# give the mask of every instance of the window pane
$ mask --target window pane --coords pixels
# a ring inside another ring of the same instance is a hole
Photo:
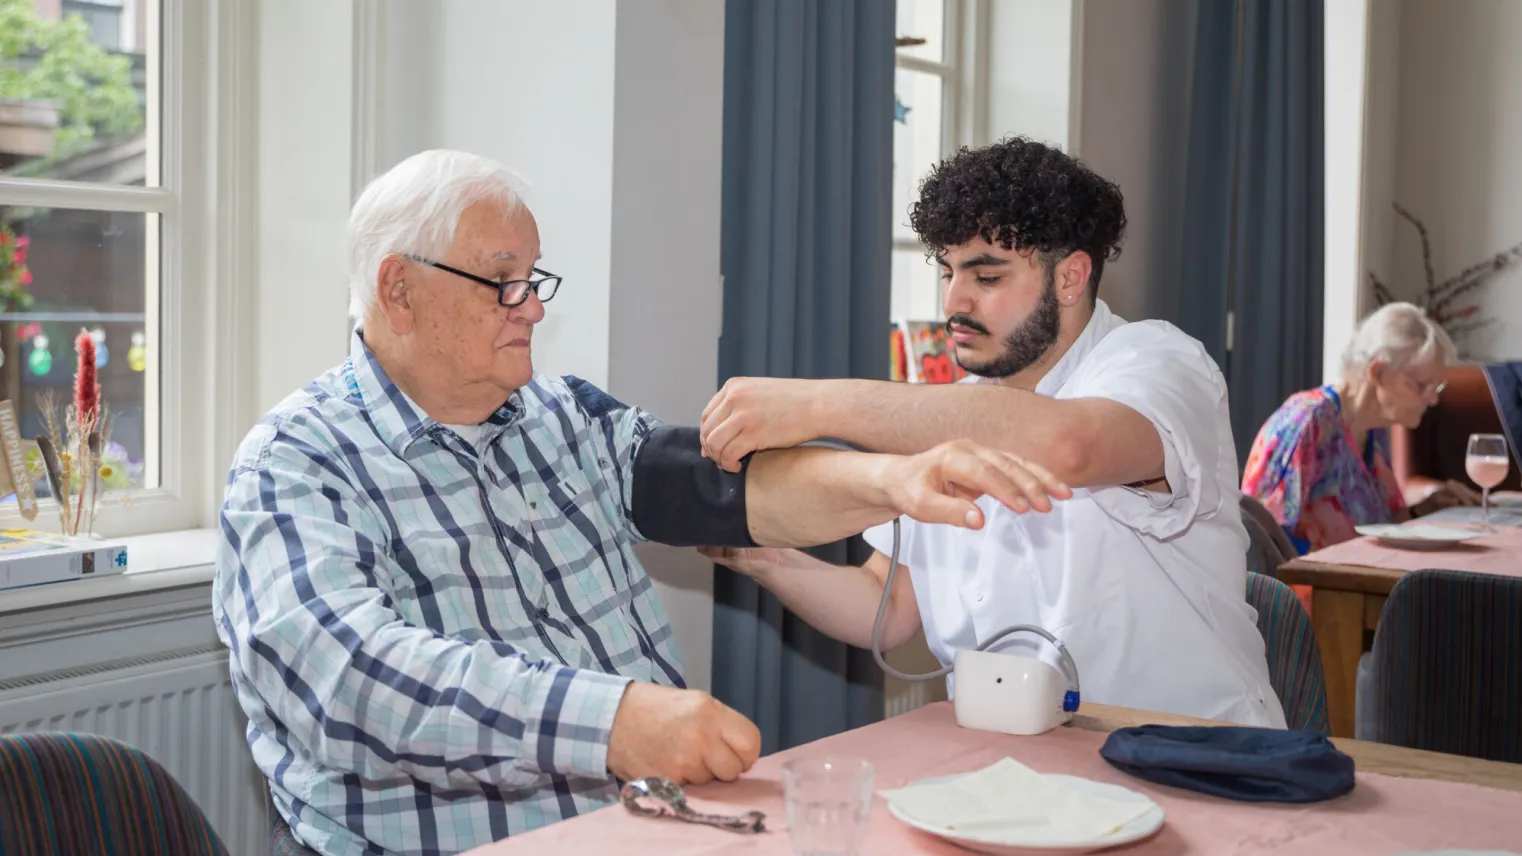
[[[72,15],[77,15],[85,22],[91,33],[91,40],[101,48],[111,51],[122,51],[122,25],[123,9],[121,3],[99,2],[92,0],[61,0],[61,11],[65,19]]]
[[[895,76],[896,112],[894,129],[893,206],[894,237],[913,240],[915,236],[909,225],[909,208],[918,195],[918,186],[929,171],[942,157],[942,113],[943,81],[938,75],[899,68]]]
[[[923,44],[902,46],[897,48],[899,54],[940,62],[944,62],[944,0],[897,0],[897,35],[900,39],[909,38],[925,40]]]
[[[911,320],[940,320],[941,314],[940,283],[938,269],[922,250],[895,249],[893,253],[891,280],[892,295],[891,302],[892,319],[896,321]]]
[[[145,466],[158,450],[149,433],[149,373],[156,370],[149,362],[148,326],[150,242],[156,242],[156,215],[64,209],[0,207],[0,398],[12,401],[24,440],[48,432],[44,412],[51,397],[57,416],[72,402],[74,377],[78,362],[74,341],[82,329],[90,332],[97,345],[97,369],[104,407],[110,419],[105,455],[118,482],[130,478],[133,487],[151,488],[143,476],[158,469]],[[49,495],[45,479],[38,487],[39,496]]]
[[[0,175],[141,186],[157,184],[157,100],[157,38],[150,38],[158,21],[157,0],[26,2],[6,2],[21,24],[0,40]]]

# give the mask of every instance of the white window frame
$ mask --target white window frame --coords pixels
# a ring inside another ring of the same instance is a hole
[[[988,0],[944,0],[943,60],[935,61],[895,51],[895,67],[935,75],[942,79],[941,137],[940,146],[943,158],[963,146],[976,146],[988,143],[987,134]],[[895,231],[892,240],[892,251],[919,251],[923,249],[918,239],[901,236]]]
[[[159,56],[147,85],[161,93],[146,117],[150,149],[160,156],[148,165],[149,186],[139,187],[0,177],[0,204],[158,214],[149,221],[148,238],[158,238],[159,254],[148,252],[147,282],[159,285],[145,302],[148,370],[145,374],[145,449],[157,444],[157,455],[145,455],[145,480],[158,482],[153,489],[134,491],[128,502],[103,502],[96,534],[120,537],[213,526],[221,487],[236,444],[252,423],[251,391],[253,225],[256,16],[253,4],[232,0],[162,0],[155,23],[151,9],[143,46]],[[52,531],[58,528],[56,502],[39,502],[35,521],[24,521],[14,503],[0,508],[0,525]]]

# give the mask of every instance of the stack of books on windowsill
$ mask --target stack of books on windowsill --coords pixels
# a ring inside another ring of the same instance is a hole
[[[0,528],[0,589],[12,589],[120,573],[128,569],[127,547],[123,544],[94,538],[73,538],[33,530]]]

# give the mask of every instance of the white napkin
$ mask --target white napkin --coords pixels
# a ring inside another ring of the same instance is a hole
[[[1060,781],[1042,775],[1007,757],[989,767],[947,781],[884,791],[880,794],[900,812],[924,824],[985,839],[1016,837],[1021,841],[1082,842],[1112,834],[1153,807],[1151,801],[1122,801],[1069,788]]]

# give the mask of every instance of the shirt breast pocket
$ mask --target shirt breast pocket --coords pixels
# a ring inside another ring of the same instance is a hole
[[[545,484],[550,503],[563,517],[574,519],[578,517],[590,519],[597,511],[597,496],[591,479],[584,473],[578,470],[557,474]]]
[[[599,483],[582,470],[556,474],[540,485],[544,498],[535,528],[554,560],[562,565],[562,572],[586,564],[589,558],[603,555],[617,546],[618,529],[604,504],[604,496],[609,492],[599,489]]]

